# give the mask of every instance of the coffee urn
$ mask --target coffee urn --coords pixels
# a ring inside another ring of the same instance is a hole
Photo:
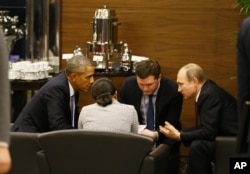
[[[131,52],[128,48],[128,44],[121,41],[117,43],[118,27],[120,24],[116,15],[115,10],[109,9],[104,4],[104,7],[100,9],[96,9],[93,19],[91,23],[93,28],[93,41],[87,41],[87,51],[86,55],[94,62],[96,67],[96,71],[102,71],[106,72],[111,71],[129,71],[131,68]]]

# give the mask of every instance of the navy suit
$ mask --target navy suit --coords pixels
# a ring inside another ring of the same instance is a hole
[[[13,131],[26,132],[44,132],[63,129],[73,129],[72,125],[70,107],[69,102],[70,104],[70,94],[68,81],[64,72],[61,73],[53,78],[40,88],[38,92],[33,96],[31,100],[24,108],[18,117],[13,126],[11,130]],[[79,114],[78,115],[78,110],[76,107],[75,119],[75,123],[77,123]],[[76,104],[78,100],[78,93],[76,93]]]
[[[178,129],[181,130],[180,115],[182,110],[183,96],[178,92],[178,88],[177,84],[163,77],[160,82],[160,87],[158,91],[155,103],[155,127],[157,132],[158,130],[159,137],[156,143],[158,145],[162,143],[169,145],[170,151],[170,157],[168,163],[168,170],[167,168],[168,173],[177,173],[179,169],[180,162],[179,155],[180,142],[175,141],[177,140],[170,139],[165,136],[159,132],[159,125],[165,126],[165,121],[169,121],[172,124]],[[120,102],[123,103],[133,105],[137,111],[139,123],[143,125],[143,118],[140,109],[141,103],[141,99],[143,94],[139,87],[135,76],[127,78],[124,82],[120,90],[118,97]]]
[[[237,104],[237,100],[231,95],[211,80],[207,80],[201,89],[200,94],[197,102],[198,108],[198,114],[200,117],[200,122],[197,128],[190,129],[181,133],[181,140],[185,146],[191,146],[189,154],[189,173],[194,174],[198,174],[202,173],[206,174],[211,173],[211,163],[214,159],[215,147],[215,140],[216,136],[236,136],[238,129]]]
[[[238,111],[239,117],[243,115],[242,111],[243,111],[245,103],[245,101],[250,101],[250,17],[249,17],[244,20],[243,21],[238,34],[237,45],[238,52],[237,53],[237,70],[238,90]],[[241,127],[245,126],[244,127],[240,133],[240,134],[244,134],[244,136],[238,135],[243,139],[239,140],[244,144],[241,145],[246,146],[247,142],[249,147],[249,153],[250,151],[250,123],[249,118],[247,118],[248,122],[246,125],[246,123],[242,123]]]

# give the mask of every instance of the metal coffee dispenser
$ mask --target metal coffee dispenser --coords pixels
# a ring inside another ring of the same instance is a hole
[[[127,71],[131,70],[131,52],[128,48],[128,44],[121,42],[117,43],[118,26],[120,25],[116,16],[115,10],[108,9],[105,5],[102,9],[96,9],[93,19],[91,23],[93,26],[93,41],[87,41],[87,57],[91,59],[95,63],[96,71]]]

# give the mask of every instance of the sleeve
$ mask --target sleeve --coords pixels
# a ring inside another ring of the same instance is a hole
[[[78,129],[83,129],[83,121],[84,113],[84,109],[82,108],[80,113],[79,116],[78,125]]]
[[[46,99],[45,99],[48,111],[49,122],[51,127],[49,128],[52,130],[71,129],[73,128],[71,124],[71,116],[70,112],[69,99],[70,97],[66,95],[66,94],[61,88],[55,87],[53,88],[54,92],[50,92],[45,94]]]
[[[0,87],[0,108],[1,112],[0,117],[0,142],[2,142],[9,143],[10,139],[9,138],[9,134],[10,114],[10,83],[8,77],[8,65],[9,55],[8,50],[4,37],[2,30],[0,30],[0,56],[1,60],[0,77],[1,84]]]
[[[135,110],[133,106],[132,113],[132,120],[131,131],[132,133],[136,133],[137,135],[138,131],[138,118],[136,110]]]
[[[209,95],[205,96],[203,96],[203,100],[200,105],[198,101],[198,106],[201,119],[201,124],[195,129],[189,131],[185,131],[181,133],[181,139],[183,143],[185,146],[189,146],[194,139],[214,140],[217,134],[218,130],[220,116],[222,105],[219,99],[213,96]]]

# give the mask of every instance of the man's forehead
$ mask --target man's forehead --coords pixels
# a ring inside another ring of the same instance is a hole
[[[136,77],[138,82],[151,82],[156,79],[155,78],[153,75],[150,75],[145,78],[141,78],[137,76],[138,77]]]
[[[177,80],[175,81],[180,82],[184,83],[182,82],[187,81],[186,74],[185,75],[184,71],[179,71],[177,75]]]

